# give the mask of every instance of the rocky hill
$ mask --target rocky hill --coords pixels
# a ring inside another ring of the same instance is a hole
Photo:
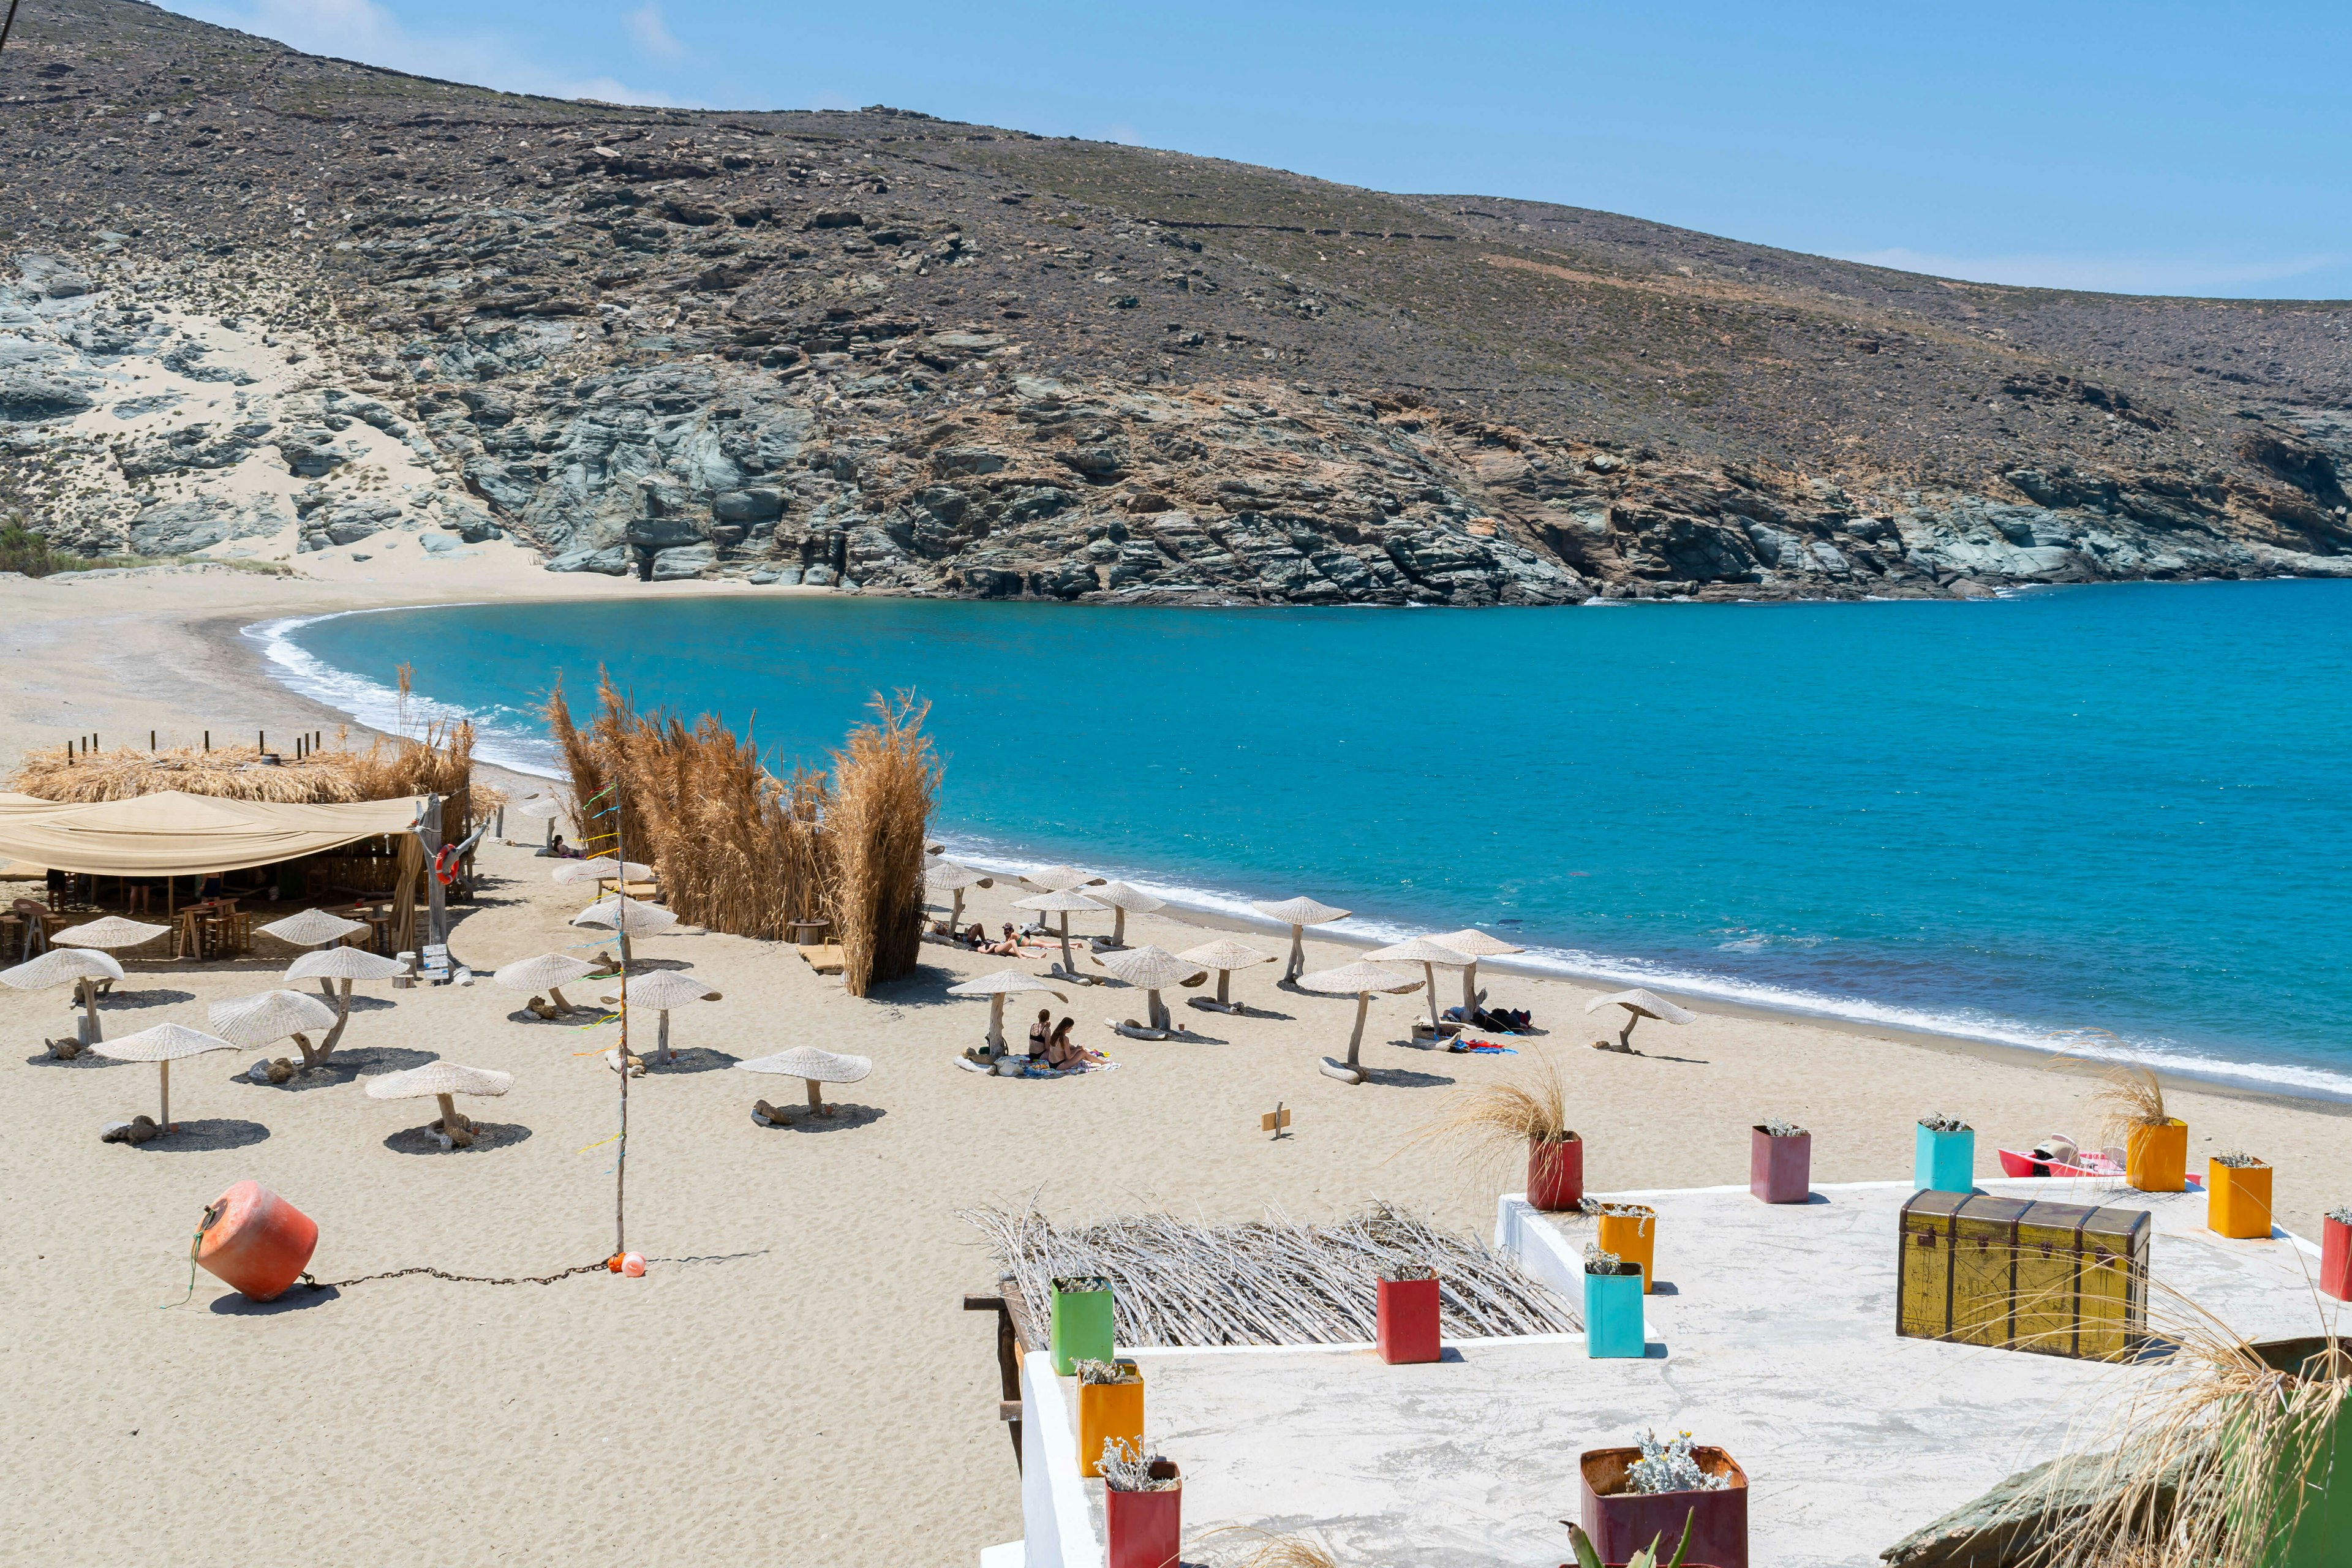
[[[1980,594],[2003,583],[2352,572],[2352,304],[2129,298],[1964,284],[1773,250],[1605,214],[1487,197],[1390,195],[1205,158],[942,121],[913,111],[691,113],[518,97],[312,57],[123,0],[25,0],[0,85],[0,501],[68,547],[287,555],[366,549],[387,530],[453,544],[509,538],[545,554],[550,570],[844,584],[902,592],[1185,602],[1549,603],[1603,596]]]

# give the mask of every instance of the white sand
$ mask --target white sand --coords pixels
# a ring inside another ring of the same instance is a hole
[[[237,1148],[100,1145],[101,1122],[154,1107],[152,1068],[39,1064],[39,1037],[70,1027],[64,993],[0,994],[0,1172],[18,1195],[0,1390],[12,1410],[0,1517],[11,1561],[233,1563],[298,1552],[321,1561],[959,1563],[1020,1531],[1016,1472],[996,1407],[992,1315],[961,1312],[961,1293],[992,1289],[993,1268],[952,1211],[1032,1193],[1058,1218],[1155,1205],[1208,1216],[1328,1215],[1382,1194],[1483,1232],[1507,1175],[1462,1171],[1440,1150],[1403,1145],[1448,1086],[1510,1076],[1517,1063],[1402,1046],[1417,996],[1380,998],[1364,1052],[1377,1081],[1350,1089],[1314,1070],[1344,1040],[1354,1003],[1274,990],[1275,965],[1236,974],[1235,994],[1285,1016],[1238,1021],[1177,1008],[1218,1043],[1133,1043],[1107,1037],[1101,1019],[1141,1013],[1140,994],[1108,984],[1058,1004],[1118,1069],[1051,1083],[977,1077],[953,1059],[985,1027],[987,1004],[943,998],[946,984],[1005,964],[929,945],[919,974],[860,1002],[780,945],[689,934],[641,942],[644,959],[690,963],[726,996],[674,1016],[677,1044],[748,1058],[803,1043],[873,1057],[873,1077],[831,1096],[863,1110],[817,1130],[756,1127],[751,1102],[797,1099],[795,1082],[719,1069],[657,1074],[634,1086],[629,1243],[656,1259],[648,1277],[492,1288],[409,1277],[252,1308],[204,1275],[185,1307],[187,1239],[203,1205],[239,1177],[259,1178],[320,1221],[322,1279],[421,1265],[475,1274],[542,1273],[603,1257],[612,1243],[614,1077],[594,1051],[610,1035],[514,1020],[515,994],[490,986],[366,993],[347,1047],[367,1071],[435,1054],[516,1074],[512,1094],[469,1109],[529,1138],[463,1154],[411,1153],[386,1142],[432,1118],[431,1101],[371,1101],[349,1078],[297,1091],[233,1080],[254,1053],[204,1058],[175,1074],[173,1109],[184,1122],[230,1124]],[[1813,1129],[1818,1181],[1897,1177],[1909,1170],[1913,1118],[1948,1110],[1972,1120],[1982,1160],[2058,1129],[2090,1136],[2084,1079],[1988,1049],[1709,1009],[1689,1028],[1642,1025],[1639,1058],[1591,1052],[1581,985],[1489,974],[1496,1001],[1531,1007],[1570,1070],[1595,1189],[1739,1182],[1752,1121],[1784,1115]],[[249,654],[192,630],[191,616],[245,620],[356,603],[384,592],[212,575],[0,585],[0,648],[14,677],[0,707],[0,761],[75,731],[315,727],[332,719],[257,679]],[[2336,1109],[2180,1089],[2194,1152],[2244,1146],[2276,1163],[2282,1222],[2315,1234],[2318,1211],[2352,1194],[2345,1116]],[[457,956],[482,969],[577,941],[562,919],[581,902],[524,849],[485,852],[491,887],[452,937]],[[104,1017],[115,1034],[169,1018],[202,1026],[205,1004],[276,984],[274,963],[142,970]],[[1129,941],[1192,946],[1202,930],[1160,916],[1129,917]],[[1295,1108],[1294,1136],[1274,1143],[1256,1130],[1277,1099]],[[1018,892],[1000,885],[967,905],[992,928]]]

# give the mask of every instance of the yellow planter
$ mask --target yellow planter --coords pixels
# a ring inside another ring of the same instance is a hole
[[[2267,1165],[2232,1166],[2210,1160],[2207,1181],[2209,1228],[2226,1237],[2269,1239],[2273,1231],[2273,1168]]]
[[[1137,1381],[1118,1384],[1079,1384],[1079,1456],[1082,1476],[1091,1478],[1100,1475],[1100,1461],[1106,1439],[1114,1440],[1138,1456],[1142,1454],[1144,1385],[1139,1376]],[[1135,1363],[1122,1361],[1118,1364],[1132,1369]]]
[[[2128,1131],[2126,1148],[2126,1179],[2128,1186],[2143,1192],[2178,1192],[2186,1190],[2187,1122],[2173,1117],[2161,1125],[2137,1125]]]
[[[1650,1293],[1654,1281],[1654,1260],[1657,1225],[1654,1210],[1641,1206],[1637,1215],[1601,1215],[1597,1242],[1601,1250],[1641,1266],[1643,1294]]]

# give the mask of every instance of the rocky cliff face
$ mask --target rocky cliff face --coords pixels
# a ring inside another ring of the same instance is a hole
[[[562,572],[849,584],[877,591],[1177,602],[1537,604],[1592,597],[1972,595],[2018,582],[2352,572],[2352,310],[2331,305],[2129,300],[1966,286],[1774,252],[1599,214],[1471,198],[1394,197],[1165,153],[1039,139],[905,113],[698,115],[514,98],[325,61],[118,0],[34,1],[0,67],[12,180],[0,193],[0,499],[69,545],[163,553],[352,551],[389,528],[430,529],[445,549],[515,538]]]

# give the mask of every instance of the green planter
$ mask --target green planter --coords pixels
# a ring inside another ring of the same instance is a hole
[[[1056,1375],[1076,1376],[1076,1362],[1088,1359],[1108,1362],[1115,1358],[1112,1294],[1107,1281],[1056,1279],[1052,1281],[1050,1331],[1050,1350]]]
[[[2294,1527],[2270,1541],[2263,1560],[2264,1568],[2342,1568],[2352,1560],[2352,1422],[2346,1419],[2346,1407],[2340,1407],[2333,1418],[2311,1433],[2297,1450],[2281,1457],[2271,1518],[2276,1524],[2294,1515]],[[2251,1348],[2266,1364],[2293,1377],[2326,1376],[2329,1340],[2313,1337],[2254,1342]]]

